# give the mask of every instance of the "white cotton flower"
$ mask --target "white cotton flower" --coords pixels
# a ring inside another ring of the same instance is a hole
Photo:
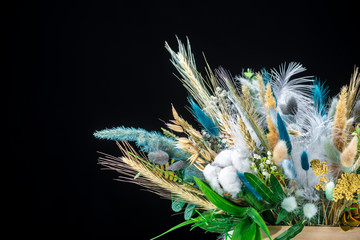
[[[217,166],[222,168],[233,165],[232,164],[232,159],[231,154],[232,156],[232,150],[226,149],[217,154],[212,165]]]
[[[241,191],[241,182],[239,177],[238,177],[236,169],[232,166],[228,166],[228,167],[223,168],[220,172],[218,176],[219,182],[226,193],[230,193],[233,198],[236,198],[237,194]]]
[[[223,194],[223,190],[220,185],[218,178],[219,173],[221,170],[221,168],[217,166],[212,166],[211,164],[207,164],[203,171],[203,174],[206,180],[209,184],[212,189],[216,192],[221,195]]]
[[[245,154],[241,152],[233,149],[231,157],[232,159],[232,166],[240,173],[248,172],[252,172],[250,165],[250,160],[249,162],[248,156],[244,155]]]
[[[297,203],[295,197],[291,196],[292,197],[288,197],[284,199],[283,200],[281,204],[281,207],[287,211],[287,212],[291,212],[295,210],[297,207]]]
[[[304,205],[303,210],[304,214],[306,218],[310,219],[316,215],[317,211],[317,210],[316,206],[312,203],[308,203]]]

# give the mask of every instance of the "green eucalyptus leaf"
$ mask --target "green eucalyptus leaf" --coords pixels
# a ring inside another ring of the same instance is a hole
[[[187,206],[184,213],[184,218],[185,220],[189,220],[192,216],[194,212],[196,205],[192,204],[187,204]]]
[[[259,213],[254,208],[250,208],[250,209],[247,213],[248,216],[262,229],[264,233],[266,233],[270,240],[271,240],[270,232],[269,231],[265,222]]]
[[[176,212],[180,212],[186,203],[175,199],[172,200],[172,204],[171,206],[173,211]]]
[[[304,227],[304,225],[302,221],[300,221],[295,224],[296,225],[291,226],[288,230],[282,233],[273,240],[289,240],[293,238],[299,233],[301,232]]]
[[[254,175],[250,173],[244,173],[245,177],[251,185],[262,198],[271,204],[272,204],[276,203],[276,199],[277,199],[271,190],[260,180]]]
[[[236,216],[241,217],[245,216],[249,208],[247,207],[240,207],[229,201],[224,198],[211,189],[208,185],[201,180],[195,177],[194,178],[194,179],[197,185],[201,190],[207,198],[210,201],[216,206],[220,209],[226,212]]]

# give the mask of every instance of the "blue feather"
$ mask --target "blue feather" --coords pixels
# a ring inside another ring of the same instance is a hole
[[[188,100],[191,106],[192,111],[195,116],[197,121],[202,125],[207,132],[214,136],[217,136],[219,131],[217,127],[210,117],[208,117],[198,105],[194,102],[192,98],[189,97]]]
[[[139,128],[127,128],[122,126],[115,128],[109,129],[105,129],[100,131],[96,131],[94,134],[95,138],[102,139],[120,141],[134,141],[138,147],[140,147],[142,151],[147,152],[151,152],[161,150],[169,154],[173,158],[179,160],[186,160],[189,155],[180,149],[176,148],[176,141],[161,134],[157,132],[149,132],[143,129]]]
[[[279,138],[284,141],[285,141],[286,145],[287,146],[289,155],[291,155],[292,147],[292,146],[291,142],[290,137],[286,128],[285,122],[284,122],[279,113],[277,113],[277,126],[279,133]]]
[[[326,114],[326,105],[329,94],[329,87],[324,85],[326,84],[325,83],[321,83],[319,79],[315,79],[314,83],[313,96],[314,105],[316,110],[323,116],[327,115]]]
[[[257,199],[258,200],[262,200],[262,198],[257,192],[251,185],[247,180],[245,176],[244,177],[244,173],[237,173],[237,174],[245,186]]]
[[[304,170],[307,171],[309,170],[309,166],[308,155],[306,151],[303,151],[302,155],[301,156],[301,165]]]
[[[271,81],[271,79],[270,75],[264,67],[261,71],[261,73],[264,83],[265,87],[267,84],[267,83]]]

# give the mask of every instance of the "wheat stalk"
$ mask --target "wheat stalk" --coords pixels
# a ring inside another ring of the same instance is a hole
[[[209,210],[216,209],[216,206],[202,196],[202,192],[190,186],[186,186],[167,179],[159,175],[158,172],[148,167],[146,163],[140,160],[136,157],[136,153],[129,143],[125,142],[122,145],[118,142],[116,142],[124,156],[120,158],[105,154],[105,157],[99,158],[99,163],[122,174],[120,177],[121,180],[134,183],[144,187],[150,191],[168,199],[177,198],[182,201],[193,204],[204,210]],[[146,160],[146,157],[141,155],[142,159]],[[140,173],[140,177],[134,178],[134,177]]]
[[[359,92],[360,79],[359,68],[357,67],[354,68],[354,73],[351,75],[349,87],[348,91],[347,106],[347,118],[349,118],[351,114],[353,108],[356,103],[356,102],[359,97],[360,91]]]

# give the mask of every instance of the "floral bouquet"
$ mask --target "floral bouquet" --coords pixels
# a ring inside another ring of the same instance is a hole
[[[198,123],[200,130],[195,128],[172,107],[173,119],[160,132],[149,132],[143,129],[120,127],[94,132],[95,137],[102,139],[115,140],[123,155],[122,157],[114,157],[106,154],[98,160],[105,167],[118,171],[121,175],[121,179],[138,184],[172,201],[172,209],[176,212],[183,212],[185,221],[175,226],[158,237],[176,229],[188,225],[201,228],[206,231],[220,233],[223,239],[263,239],[263,235],[271,239],[269,225],[289,226],[286,231],[277,236],[275,240],[284,240],[293,238],[307,226],[335,226],[347,231],[360,225],[359,205],[360,197],[360,124],[360,104],[359,93],[360,75],[356,67],[348,86],[343,86],[337,97],[329,98],[329,88],[317,79],[308,76],[296,77],[306,69],[301,64],[292,62],[287,65],[281,65],[279,70],[262,70],[255,72],[249,69],[238,76],[233,77],[225,70],[221,68],[212,71],[206,61],[206,74],[204,78],[198,71],[188,40],[186,46],[178,39],[179,48],[177,53],[165,42],[165,46],[171,56],[171,61],[180,74],[179,78],[190,94],[188,108]],[[140,151],[136,151],[129,142],[134,142]]]

